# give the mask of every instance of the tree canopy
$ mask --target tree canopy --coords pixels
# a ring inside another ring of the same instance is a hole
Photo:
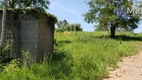
[[[11,8],[18,8],[23,9],[29,7],[34,7],[32,8],[37,7],[41,7],[47,9],[48,9],[48,5],[50,4],[49,0],[8,0],[8,7]],[[3,0],[1,0],[1,5],[5,5],[3,3]]]
[[[58,29],[55,31],[62,31],[60,32],[65,31],[82,31],[81,24],[77,23],[73,24],[69,24],[67,20],[63,20],[62,22],[61,20],[57,22]]]
[[[60,22],[59,20],[57,24],[58,28],[60,28],[69,24],[67,21],[68,20],[63,20],[62,22],[60,19]]]
[[[88,3],[88,4],[90,8],[90,10],[86,13],[84,14],[85,20],[86,22],[91,23],[99,23],[99,26],[97,27],[103,27],[104,29],[108,28],[110,30],[111,34],[110,36],[113,38],[115,37],[115,32],[116,28],[134,29],[138,27],[137,25],[140,19],[140,17],[136,15],[130,16],[126,13],[126,8],[131,8],[133,5],[133,1],[131,0],[90,0]]]

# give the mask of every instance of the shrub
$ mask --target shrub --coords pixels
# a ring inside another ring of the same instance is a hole
[[[64,29],[62,28],[58,28],[54,30],[57,32],[64,32]]]

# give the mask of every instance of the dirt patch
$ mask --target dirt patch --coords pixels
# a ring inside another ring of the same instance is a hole
[[[109,78],[105,79],[102,80],[142,80],[142,45],[141,47],[141,52],[140,50],[138,55],[137,53],[137,55],[123,58],[121,62],[118,63],[119,68],[118,68],[114,71],[110,71],[110,73]]]

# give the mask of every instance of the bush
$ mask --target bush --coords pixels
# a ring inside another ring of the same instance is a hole
[[[64,32],[64,29],[62,28],[58,28],[54,30],[57,32]]]
[[[0,67],[2,70],[2,67],[8,64],[9,62],[10,64],[10,61],[14,58],[10,57],[11,50],[10,49],[9,43],[8,45],[6,45],[0,48]]]

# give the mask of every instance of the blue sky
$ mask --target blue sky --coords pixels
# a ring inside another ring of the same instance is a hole
[[[93,24],[89,24],[84,21],[84,16],[83,18],[82,14],[87,12],[89,10],[89,6],[87,4],[88,0],[49,0],[51,3],[48,10],[47,11],[47,12],[55,15],[58,19],[58,20],[62,20],[66,19],[69,23],[80,23],[83,29],[83,31],[94,31],[94,27],[95,23]],[[142,24],[140,24],[138,29],[135,30],[135,32],[142,32]]]

